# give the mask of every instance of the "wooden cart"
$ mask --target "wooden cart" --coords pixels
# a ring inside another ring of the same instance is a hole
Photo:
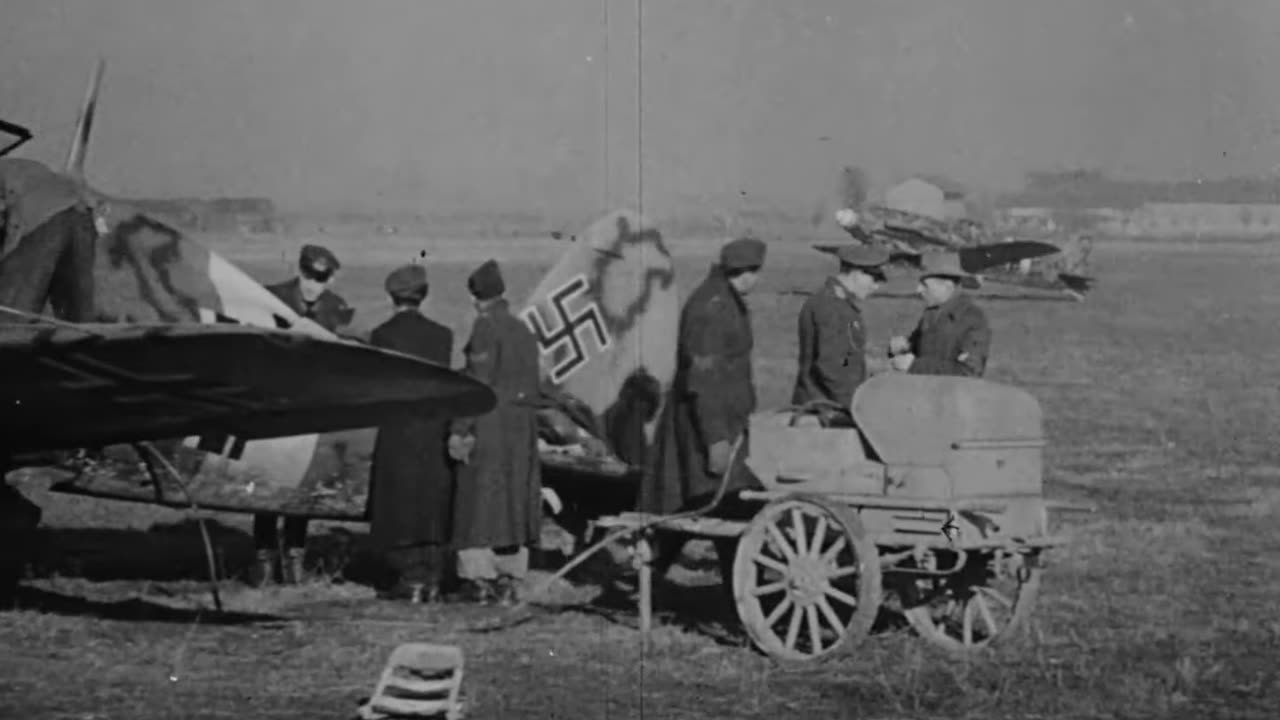
[[[654,533],[678,532],[693,536],[736,540],[730,582],[738,616],[755,645],[776,659],[814,661],[851,648],[867,635],[882,605],[902,613],[920,636],[951,651],[973,651],[1003,640],[1021,627],[1034,607],[1049,550],[1067,541],[1050,533],[1049,510],[1081,507],[1046,500],[1042,495],[1041,454],[1044,443],[1039,403],[1023,390],[979,379],[889,374],[872,378],[856,392],[847,428],[818,424],[810,413],[787,410],[752,417],[746,461],[763,488],[739,494],[760,508],[748,521],[703,516],[663,520],[633,512],[597,519],[596,528],[637,527],[635,555],[639,572],[641,629],[647,633],[651,624],[651,541]]]

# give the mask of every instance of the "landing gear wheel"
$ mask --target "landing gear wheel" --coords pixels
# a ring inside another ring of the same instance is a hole
[[[1006,573],[995,574],[980,582],[950,581],[926,602],[904,610],[904,614],[911,625],[922,638],[945,650],[956,653],[973,653],[1004,642],[1023,626],[1035,607],[1044,570],[1021,562]]]
[[[867,635],[877,615],[881,597],[881,576],[877,549],[869,539],[857,514],[847,507],[818,497],[794,496],[768,503],[750,522],[739,541],[733,564],[733,595],[738,614],[750,638],[764,652],[783,661],[815,661],[852,647]]]

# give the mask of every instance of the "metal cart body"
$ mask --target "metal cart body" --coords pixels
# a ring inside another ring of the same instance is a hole
[[[1026,622],[1038,593],[1047,551],[1067,540],[1050,532],[1050,509],[1084,509],[1044,499],[1042,453],[1045,442],[1040,404],[1020,388],[975,378],[886,374],[871,378],[857,390],[850,409],[852,423],[822,425],[814,415],[792,409],[757,413],[750,420],[746,464],[759,481],[759,489],[743,491],[738,496],[761,506],[749,521],[703,516],[657,521],[648,530],[737,540],[730,581],[739,618],[758,648],[781,660],[812,661],[847,651],[867,635],[882,605],[904,615],[919,635],[943,648],[963,652],[980,650],[1013,635]],[[650,543],[642,531],[637,544],[642,631],[651,625]],[[643,527],[656,521],[650,515],[627,513],[596,521],[602,527]]]

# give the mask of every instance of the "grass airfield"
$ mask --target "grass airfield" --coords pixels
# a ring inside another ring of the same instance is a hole
[[[315,523],[312,558],[327,568],[326,578],[302,587],[256,590],[229,579],[220,588],[228,618],[213,615],[199,533],[183,511],[49,494],[49,476],[21,471],[10,479],[44,509],[44,549],[22,596],[27,609],[0,616],[0,717],[87,718],[353,718],[357,702],[371,691],[388,653],[400,641],[458,643],[467,657],[464,691],[472,718],[636,717],[689,718],[888,718],[1273,717],[1280,692],[1280,620],[1273,611],[1280,584],[1280,453],[1272,445],[1280,419],[1280,294],[1274,287],[1280,252],[1261,243],[1167,244],[1099,241],[1091,258],[1100,284],[1084,303],[983,301],[995,333],[988,378],[1028,388],[1044,406],[1046,429],[1046,496],[1095,503],[1097,514],[1061,517],[1076,542],[1053,555],[1031,626],[1020,641],[970,662],[944,655],[907,630],[890,629],[867,639],[850,657],[820,666],[787,669],[752,651],[719,601],[714,566],[697,546],[658,594],[659,626],[644,650],[630,605],[604,602],[593,578],[610,571],[604,559],[572,583],[557,583],[532,619],[497,632],[474,631],[501,611],[462,606],[425,610],[379,602],[354,577],[364,526]],[[335,289],[357,308],[356,327],[370,329],[390,313],[381,285],[387,271],[425,251],[432,292],[425,311],[454,328],[457,359],[471,323],[464,282],[471,269],[490,256],[501,259],[512,299],[521,300],[564,246],[553,240],[430,241],[399,238],[322,239],[345,263]],[[831,269],[831,259],[807,247],[772,244],[762,283],[750,300],[757,340],[755,360],[762,407],[785,405],[794,371],[794,319],[804,298],[787,291],[814,288]],[[290,277],[300,239],[211,242],[212,247],[265,283]],[[865,310],[874,354],[881,354],[890,335],[909,330],[920,309],[919,300],[873,300]],[[211,515],[220,563],[231,576],[253,556],[248,516]],[[701,278],[719,243],[672,241],[684,293]],[[552,572],[544,566],[530,581],[536,586]]]

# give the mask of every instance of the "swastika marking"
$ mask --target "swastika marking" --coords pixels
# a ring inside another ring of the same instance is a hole
[[[553,313],[549,329],[536,304],[526,309],[521,315],[530,329],[535,334],[542,353],[554,357],[562,353],[562,359],[554,365],[551,371],[552,383],[561,383],[588,362],[588,356],[583,344],[582,331],[589,329],[593,332],[597,348],[602,352],[611,347],[611,339],[607,331],[602,313],[595,302],[588,300],[577,314],[572,314],[567,304],[576,296],[585,294],[590,287],[585,275],[577,275],[548,296]]]

